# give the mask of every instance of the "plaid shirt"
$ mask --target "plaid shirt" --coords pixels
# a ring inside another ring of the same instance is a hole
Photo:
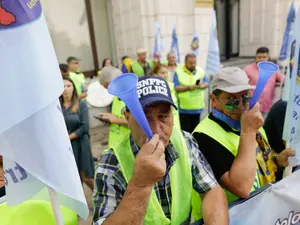
[[[111,149],[102,156],[96,170],[95,180],[96,184],[93,197],[94,201],[94,225],[101,225],[109,215],[112,214],[122,199],[126,189],[127,183],[122,173],[116,156]],[[199,193],[206,193],[216,186],[217,182],[214,177],[213,173],[210,166],[202,154],[198,149],[197,143],[190,133],[184,132],[183,133],[184,138],[189,151],[193,184],[193,188]],[[155,193],[166,216],[166,217],[170,218],[172,197],[170,183],[170,177],[169,172],[171,167],[179,156],[173,145],[170,142],[165,152],[167,169],[166,174],[154,187]],[[130,141],[133,154],[136,156],[139,150],[137,146],[131,138]]]

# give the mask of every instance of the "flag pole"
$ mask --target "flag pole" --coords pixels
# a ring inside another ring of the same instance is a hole
[[[52,208],[53,210],[56,223],[56,225],[64,225],[62,214],[60,208],[59,200],[58,199],[57,192],[52,188],[48,186],[48,189],[51,201]]]

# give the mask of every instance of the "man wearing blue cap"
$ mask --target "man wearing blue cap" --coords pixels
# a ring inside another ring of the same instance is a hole
[[[145,76],[140,78],[137,87],[137,94],[142,107],[154,136],[149,140],[129,110],[125,114],[131,132],[126,135],[123,140],[115,144],[112,148],[105,151],[96,170],[95,179],[96,188],[94,192],[94,225],[117,225],[138,225],[145,224],[149,225],[174,224],[190,224],[192,209],[192,190],[202,196],[202,211],[205,224],[228,225],[228,208],[224,192],[215,180],[210,167],[190,134],[173,128],[173,108],[177,109],[172,99],[169,87],[166,81],[159,77]],[[200,200],[195,204],[201,205]]]

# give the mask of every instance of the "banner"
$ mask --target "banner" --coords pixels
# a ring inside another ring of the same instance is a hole
[[[42,10],[40,1],[12,0],[8,1],[0,0],[0,50],[2,95],[0,101],[1,106],[0,117],[0,152],[4,160],[4,172],[8,204],[15,205],[30,199],[49,199],[48,186],[56,190],[59,194],[59,199],[61,204],[75,211],[83,218],[87,218],[89,212],[86,202],[66,127],[58,99],[63,90],[63,84],[57,60]]]
[[[299,118],[300,114],[300,56],[299,58],[300,51],[300,13],[297,13],[295,28],[293,32],[293,36],[291,45],[290,56],[290,76],[289,91],[290,91],[289,95],[286,115],[284,128],[283,139],[287,141],[287,146],[293,148],[296,152],[296,156],[289,159],[290,164],[293,166],[300,164],[300,122]]]
[[[161,62],[165,60],[164,50],[164,46],[162,37],[161,36],[161,31],[160,26],[157,22],[155,25],[155,34],[154,47],[154,51],[153,58],[154,60],[159,53],[161,61]]]
[[[300,191],[299,193],[300,185],[300,171],[297,171],[288,177],[277,183],[273,185],[269,188],[263,192],[248,200],[243,203],[233,207],[229,210],[230,220],[230,225],[255,225],[253,224],[261,225],[259,224],[268,225],[300,225]]]
[[[280,61],[284,61],[288,56],[288,47],[290,35],[292,31],[292,27],[295,20],[295,16],[296,14],[294,4],[294,0],[291,4],[291,6],[288,14],[286,27],[284,35],[281,49],[279,59]]]
[[[206,63],[206,67],[205,72],[208,74],[213,75],[217,73],[220,70],[221,66],[220,60],[219,45],[217,33],[217,28],[216,11],[214,10],[213,9],[212,22],[210,37],[208,51],[207,59]]]
[[[174,25],[172,33],[172,37],[171,52],[174,52],[176,55],[176,59],[177,63],[180,63],[180,54],[179,50],[178,37],[176,31],[176,25]]]
[[[199,38],[197,32],[195,32],[191,45],[191,51],[189,53],[195,54],[197,57],[199,56],[200,48]]]

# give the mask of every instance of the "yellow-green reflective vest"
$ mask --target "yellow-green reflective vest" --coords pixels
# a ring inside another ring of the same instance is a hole
[[[192,90],[184,92],[180,92],[178,93],[179,105],[181,109],[186,110],[198,110],[203,109],[205,105],[204,100],[204,90],[200,89],[195,89],[197,90]],[[178,77],[179,83],[181,86],[185,86],[196,85],[197,80],[202,80],[204,77],[204,73],[202,69],[198,67],[196,69],[196,73],[194,76],[192,73],[188,73],[184,70],[185,66],[180,66],[176,71]]]
[[[179,157],[171,168],[170,171],[170,181],[172,197],[171,216],[171,220],[166,217],[153,189],[152,191],[148,206],[144,220],[145,225],[181,225],[186,225],[190,224],[191,204],[192,179],[190,159],[189,158],[189,153],[182,133],[174,127],[172,132],[171,141],[179,155]],[[131,178],[135,159],[130,144],[130,133],[128,133],[122,141],[112,149],[116,155],[123,175],[128,184]]]
[[[70,79],[73,81],[78,95],[82,94],[82,86],[84,86],[86,81],[85,77],[83,73],[79,73],[79,74],[72,72],[70,72],[69,75]]]
[[[128,132],[129,130],[128,128],[121,125],[115,124],[110,124],[109,129],[109,138],[108,147],[110,148],[115,144],[116,144],[122,140]],[[115,96],[113,100],[111,113],[120,118],[126,119],[123,113],[123,109],[125,108],[125,103]]]
[[[237,155],[239,146],[240,136],[232,132],[228,132],[224,130],[221,126],[207,116],[195,129],[196,130],[192,133],[203,133],[217,141],[222,145],[235,156]],[[224,189],[228,202],[229,203],[230,203],[238,199],[239,198],[227,190],[225,189]],[[251,191],[252,192],[260,188],[259,176],[257,171],[254,182]],[[200,206],[194,205],[193,206],[193,213],[194,219],[196,216],[196,219],[200,217],[201,219],[201,215],[194,216],[199,212],[196,209],[196,208]],[[266,138],[265,133],[262,128],[260,131],[262,132],[264,138]],[[197,200],[198,196],[194,195],[192,200],[196,199],[195,203]],[[259,169],[258,164],[257,165],[257,170]]]
[[[178,101],[175,89],[175,84],[172,82],[168,81],[168,83],[172,97],[173,101],[178,108]],[[176,126],[178,130],[181,130],[181,128],[179,116],[179,111],[175,109],[173,109],[174,125],[175,126]]]
[[[55,219],[51,205],[49,202],[36,200],[30,200],[16,206],[9,206],[5,203],[0,204],[0,224],[3,225],[56,225]],[[77,225],[78,223],[77,218],[77,214],[71,210],[61,206],[60,209],[61,210],[64,223],[64,225]]]
[[[135,61],[131,64],[132,72],[135,74],[139,77],[146,75],[143,68],[139,63],[138,61]],[[146,65],[147,70],[150,70],[151,67],[149,62],[146,62],[145,67]]]

